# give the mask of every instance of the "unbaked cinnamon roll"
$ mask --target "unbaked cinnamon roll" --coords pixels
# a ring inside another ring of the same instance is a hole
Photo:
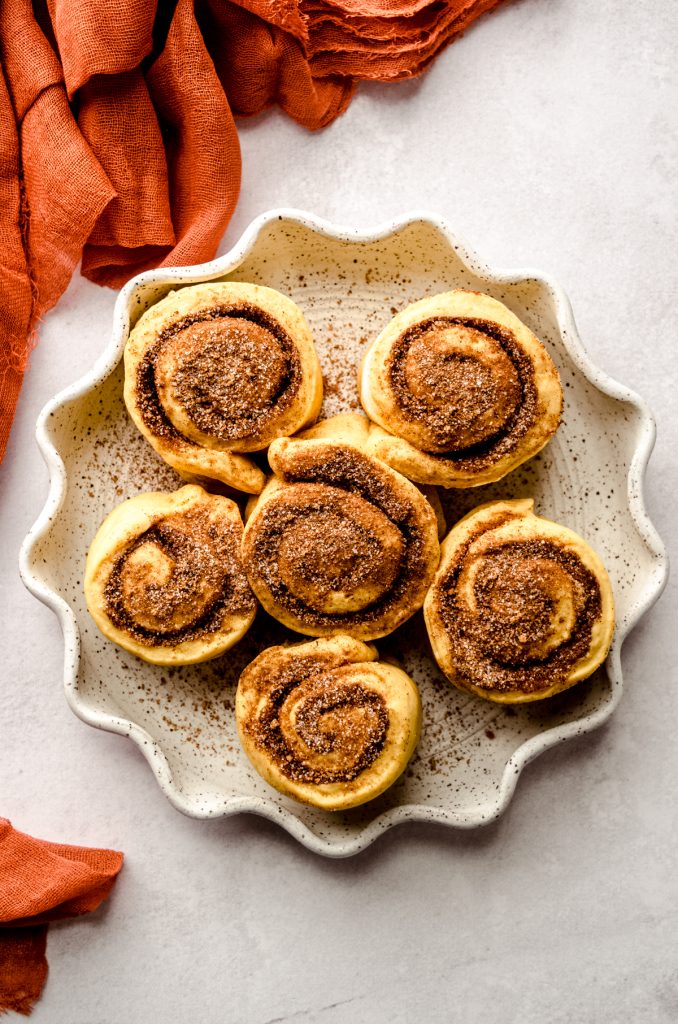
[[[236,720],[242,745],[253,766],[266,781],[281,792],[303,802],[331,811],[354,807],[381,794],[402,774],[417,744],[421,723],[421,703],[416,684],[399,668],[378,662],[376,649],[343,634],[327,638],[289,647],[272,647],[262,653],[241,674],[236,697]]]
[[[559,425],[562,408],[562,393],[557,370],[538,338],[499,301],[480,293],[458,290],[417,301],[395,316],[367,351],[361,370],[359,383],[362,406],[375,425],[368,442],[371,452],[416,482],[451,487],[469,487],[496,481],[534,455],[546,444]]]
[[[362,415],[350,414],[317,425],[300,438],[275,440],[269,448],[269,461],[274,474],[249,512],[243,542],[243,562],[253,590],[266,610],[283,624],[306,635],[321,636],[342,632],[363,640],[379,638],[391,632],[420,608],[438,563],[439,555],[436,514],[418,488],[399,474],[361,449],[370,426]]]
[[[608,575],[598,555],[572,530],[535,515],[531,498],[483,504],[463,518],[443,541],[441,563],[424,605],[425,620],[436,660],[448,679],[459,688],[500,703],[528,702],[554,695],[591,675],[606,658],[614,631],[614,602]]]
[[[90,547],[86,561],[85,592],[88,609],[104,636],[146,661],[161,665],[184,664],[206,661],[228,650],[245,634],[255,618],[256,602],[241,564],[240,550],[243,528],[238,508],[228,497],[209,494],[196,485],[188,485],[171,494],[156,492],[141,494],[122,503],[104,520]]]
[[[310,332],[301,311],[289,298],[267,287],[230,282],[197,285],[172,292],[150,308],[140,319],[130,335],[125,350],[125,403],[135,424],[167,463],[182,474],[219,480],[233,488],[250,493],[260,493],[265,481],[264,473],[246,453],[264,450],[274,438],[292,434],[316,419],[322,402],[322,375]]]

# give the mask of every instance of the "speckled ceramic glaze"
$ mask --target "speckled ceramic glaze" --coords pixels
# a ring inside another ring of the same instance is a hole
[[[597,727],[611,715],[622,693],[620,654],[624,637],[661,592],[667,572],[664,550],[644,510],[642,478],[654,439],[654,424],[642,401],[591,365],[581,346],[567,299],[555,282],[534,271],[492,272],[437,219],[416,214],[367,233],[337,227],[302,212],[281,210],[258,217],[228,255],[203,266],[148,272],[129,283],[118,297],[111,343],[88,376],[50,401],[40,416],[36,433],[52,477],[47,504],[23,546],[20,565],[26,586],[58,614],[65,636],[65,689],[71,707],[86,723],[128,736],[141,748],[167,797],[183,812],[201,818],[251,811],[277,821],[311,850],[336,857],[356,853],[392,825],[405,820],[426,820],[470,828],[492,820],[507,806],[523,766],[548,747]],[[313,330],[326,381],[324,415],[357,408],[356,371],[363,351],[397,311],[419,298],[457,287],[486,291],[512,309],[545,343],[561,374],[565,397],[564,422],[543,453],[495,485],[443,494],[448,525],[478,503],[501,497],[534,496],[537,512],[575,529],[601,554],[611,575],[617,606],[617,630],[605,668],[564,694],[529,706],[504,707],[465,695],[446,683],[433,662],[420,613],[378,646],[383,655],[395,656],[420,685],[423,704],[423,736],[413,760],[401,780],[380,798],[352,811],[334,815],[303,806],[277,794],[256,775],[237,743],[233,699],[240,670],[267,645],[299,638],[260,613],[252,631],[228,654],[207,664],[166,670],[142,662],[101,637],[86,612],[82,583],[87,546],[105,515],[124,499],[148,489],[176,489],[181,483],[136,431],[123,406],[121,358],[127,335],[142,311],[173,288],[208,280],[234,280],[265,284],[286,293],[301,307]]]

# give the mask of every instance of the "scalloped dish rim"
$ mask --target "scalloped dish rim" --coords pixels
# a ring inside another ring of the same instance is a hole
[[[404,821],[432,821],[460,828],[473,828],[497,819],[509,804],[522,769],[540,753],[576,735],[592,731],[608,719],[615,709],[622,693],[621,649],[624,639],[661,594],[668,577],[668,557],[645,507],[643,489],[645,472],[655,439],[655,422],[643,399],[612,379],[589,360],[580,341],[569,302],[559,285],[545,273],[529,269],[506,271],[493,270],[437,216],[416,210],[369,231],[337,226],[313,214],[281,207],[255,217],[229,252],[205,264],[189,267],[155,269],[138,275],[124,286],[116,300],[112,340],[85,376],[50,400],[39,414],[35,435],[49,472],[49,492],[44,507],[22,544],[19,558],[21,577],[28,590],[57,614],[64,636],[64,687],[69,706],[80,719],[95,727],[127,736],[135,742],[150,765],[164,794],[177,809],[190,817],[212,818],[250,811],[278,823],[307,848],[325,856],[346,857],[365,848],[390,827]],[[262,230],[274,220],[292,221],[314,232],[337,241],[372,243],[397,234],[414,223],[424,223],[440,233],[468,269],[496,285],[515,283],[530,278],[550,293],[559,331],[569,355],[583,376],[605,395],[633,406],[640,416],[637,444],[629,468],[627,491],[630,517],[656,563],[631,611],[618,624],[606,665],[612,687],[609,700],[595,711],[575,721],[552,727],[520,744],[505,765],[495,803],[464,812],[413,804],[392,808],[375,819],[351,840],[331,841],[314,834],[297,816],[271,799],[259,797],[226,797],[206,811],[197,811],[174,786],[170,766],[159,744],[139,725],[87,706],[80,699],[77,682],[80,646],[76,615],[66,601],[41,577],[33,560],[34,549],[47,533],[64,500],[67,483],[65,466],[50,436],[49,417],[65,403],[81,397],[101,384],[119,363],[129,329],[131,300],[138,285],[175,283],[184,284],[214,279],[236,269],[252,250]]]

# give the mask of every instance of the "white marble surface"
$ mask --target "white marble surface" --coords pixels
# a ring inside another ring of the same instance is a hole
[[[434,1022],[556,1024],[574,1021],[646,1024],[678,1020],[678,875],[675,870],[678,684],[675,662],[675,581],[623,647],[626,691],[616,715],[602,731],[543,756],[525,772],[505,818],[483,830],[463,834],[427,826],[401,826],[352,861],[330,862],[310,854],[275,826],[251,817],[200,823],[182,817],[167,804],[138,750],[121,738],[89,729],[69,712],[61,692],[61,638],[55,617],[23,589],[17,571],[17,549],[46,497],[47,475],[32,437],[35,418],[47,398],[87,370],[107,339],[114,295],[77,278],[40,331],[0,479],[4,682],[0,686],[0,812],[25,831],[48,838],[124,849],[127,863],[107,909],[87,919],[55,926],[49,937],[50,978],[33,1018],[36,1024],[117,1024],[147,1020],[314,1024]],[[245,189],[220,251],[228,249],[253,216],[275,205],[300,206],[337,221],[368,226],[414,207],[436,211],[495,266],[537,265],[557,277],[570,295],[587,351],[608,373],[639,391],[656,413],[659,435],[647,478],[647,507],[670,549],[673,542],[678,444],[678,343],[672,299],[676,289],[676,5],[656,0],[621,5],[613,0],[515,0],[478,24],[417,83],[363,87],[346,115],[323,133],[310,135],[274,111],[241,126]]]

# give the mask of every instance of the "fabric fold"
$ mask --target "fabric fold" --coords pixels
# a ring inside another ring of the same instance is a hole
[[[13,828],[9,821],[0,818],[0,1013],[9,1009],[27,1015],[41,991],[47,976],[46,946],[48,922],[79,916],[96,910],[109,895],[123,862],[123,855],[116,851],[59,844],[33,838]]]

